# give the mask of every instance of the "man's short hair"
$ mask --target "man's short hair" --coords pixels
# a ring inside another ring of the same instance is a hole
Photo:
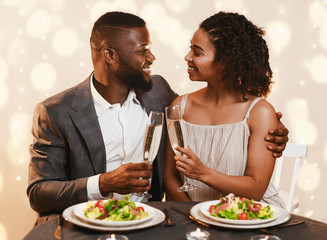
[[[92,49],[99,50],[103,47],[103,44],[111,40],[115,40],[119,37],[121,37],[126,30],[133,28],[138,28],[145,27],[146,25],[145,21],[141,18],[133,14],[129,13],[115,11],[113,12],[108,12],[101,16],[94,24],[92,31],[90,40]]]

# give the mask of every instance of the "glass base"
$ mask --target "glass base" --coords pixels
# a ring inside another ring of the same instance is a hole
[[[188,184],[183,183],[185,184],[176,190],[179,192],[186,192],[191,191],[196,189],[196,185]]]

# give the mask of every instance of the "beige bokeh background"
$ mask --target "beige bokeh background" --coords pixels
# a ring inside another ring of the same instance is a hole
[[[1,136],[0,151],[1,155],[0,180],[0,240],[21,239],[31,228],[35,220],[35,213],[31,210],[26,193],[28,164],[29,160],[28,147],[32,140],[30,131],[33,109],[36,104],[47,97],[74,85],[85,79],[92,71],[88,41],[93,23],[102,13],[112,10],[120,10],[132,12],[142,17],[147,21],[153,44],[152,49],[157,59],[152,69],[154,74],[161,74],[168,80],[174,90],[181,94],[199,89],[204,84],[189,82],[186,70],[186,64],[183,58],[187,52],[192,34],[203,19],[221,10],[237,12],[244,14],[257,25],[265,28],[267,32],[266,38],[270,48],[270,60],[274,75],[275,84],[268,99],[276,109],[284,114],[283,121],[290,131],[290,141],[309,144],[309,154],[301,166],[296,193],[300,200],[298,214],[322,221],[327,222],[325,202],[327,197],[326,186],[327,154],[326,125],[327,119],[325,94],[327,89],[327,0],[305,0],[301,1],[291,0],[205,0],[201,1],[195,0],[81,0],[77,1],[59,0],[0,0],[0,86]],[[282,182],[282,188],[286,187],[291,180],[286,178]]]

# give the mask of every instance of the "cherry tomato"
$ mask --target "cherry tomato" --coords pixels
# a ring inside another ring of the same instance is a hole
[[[211,213],[216,207],[216,205],[211,205],[209,208],[209,212]]]
[[[97,206],[97,208],[98,208],[100,213],[105,211],[105,207],[101,206]]]
[[[138,206],[138,208],[137,206],[135,210],[138,211],[143,210],[141,211],[145,212],[144,208],[140,206]]]
[[[255,203],[253,207],[254,208],[259,208],[260,207],[261,209],[262,205],[263,204],[257,203]]]
[[[95,207],[103,206],[103,201],[102,200],[98,200],[95,205]]]
[[[248,220],[248,214],[246,213],[240,213],[238,216],[238,220]]]

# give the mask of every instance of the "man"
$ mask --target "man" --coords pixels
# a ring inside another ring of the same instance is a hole
[[[165,134],[162,135],[161,143],[156,160],[152,166],[143,162],[142,153],[143,137],[149,112],[154,111],[164,112],[164,108],[177,96],[161,76],[150,76],[150,67],[155,58],[150,49],[150,36],[143,19],[131,14],[119,12],[109,12],[100,17],[94,25],[90,41],[94,71],[87,79],[76,86],[52,97],[37,105],[34,112],[32,132],[34,138],[33,143],[30,147],[31,160],[29,168],[29,180],[27,192],[32,208],[39,213],[38,223],[45,221],[48,215],[60,212],[71,205],[90,200],[112,197],[114,193],[124,194],[138,192],[150,191],[153,196],[152,200],[161,200],[163,195],[163,157]],[[282,143],[279,147],[271,149],[275,154],[280,155],[284,148],[287,141],[287,129],[283,128],[275,131],[283,132],[278,136],[273,133],[270,137],[274,143]],[[152,175],[151,186],[148,180]]]

